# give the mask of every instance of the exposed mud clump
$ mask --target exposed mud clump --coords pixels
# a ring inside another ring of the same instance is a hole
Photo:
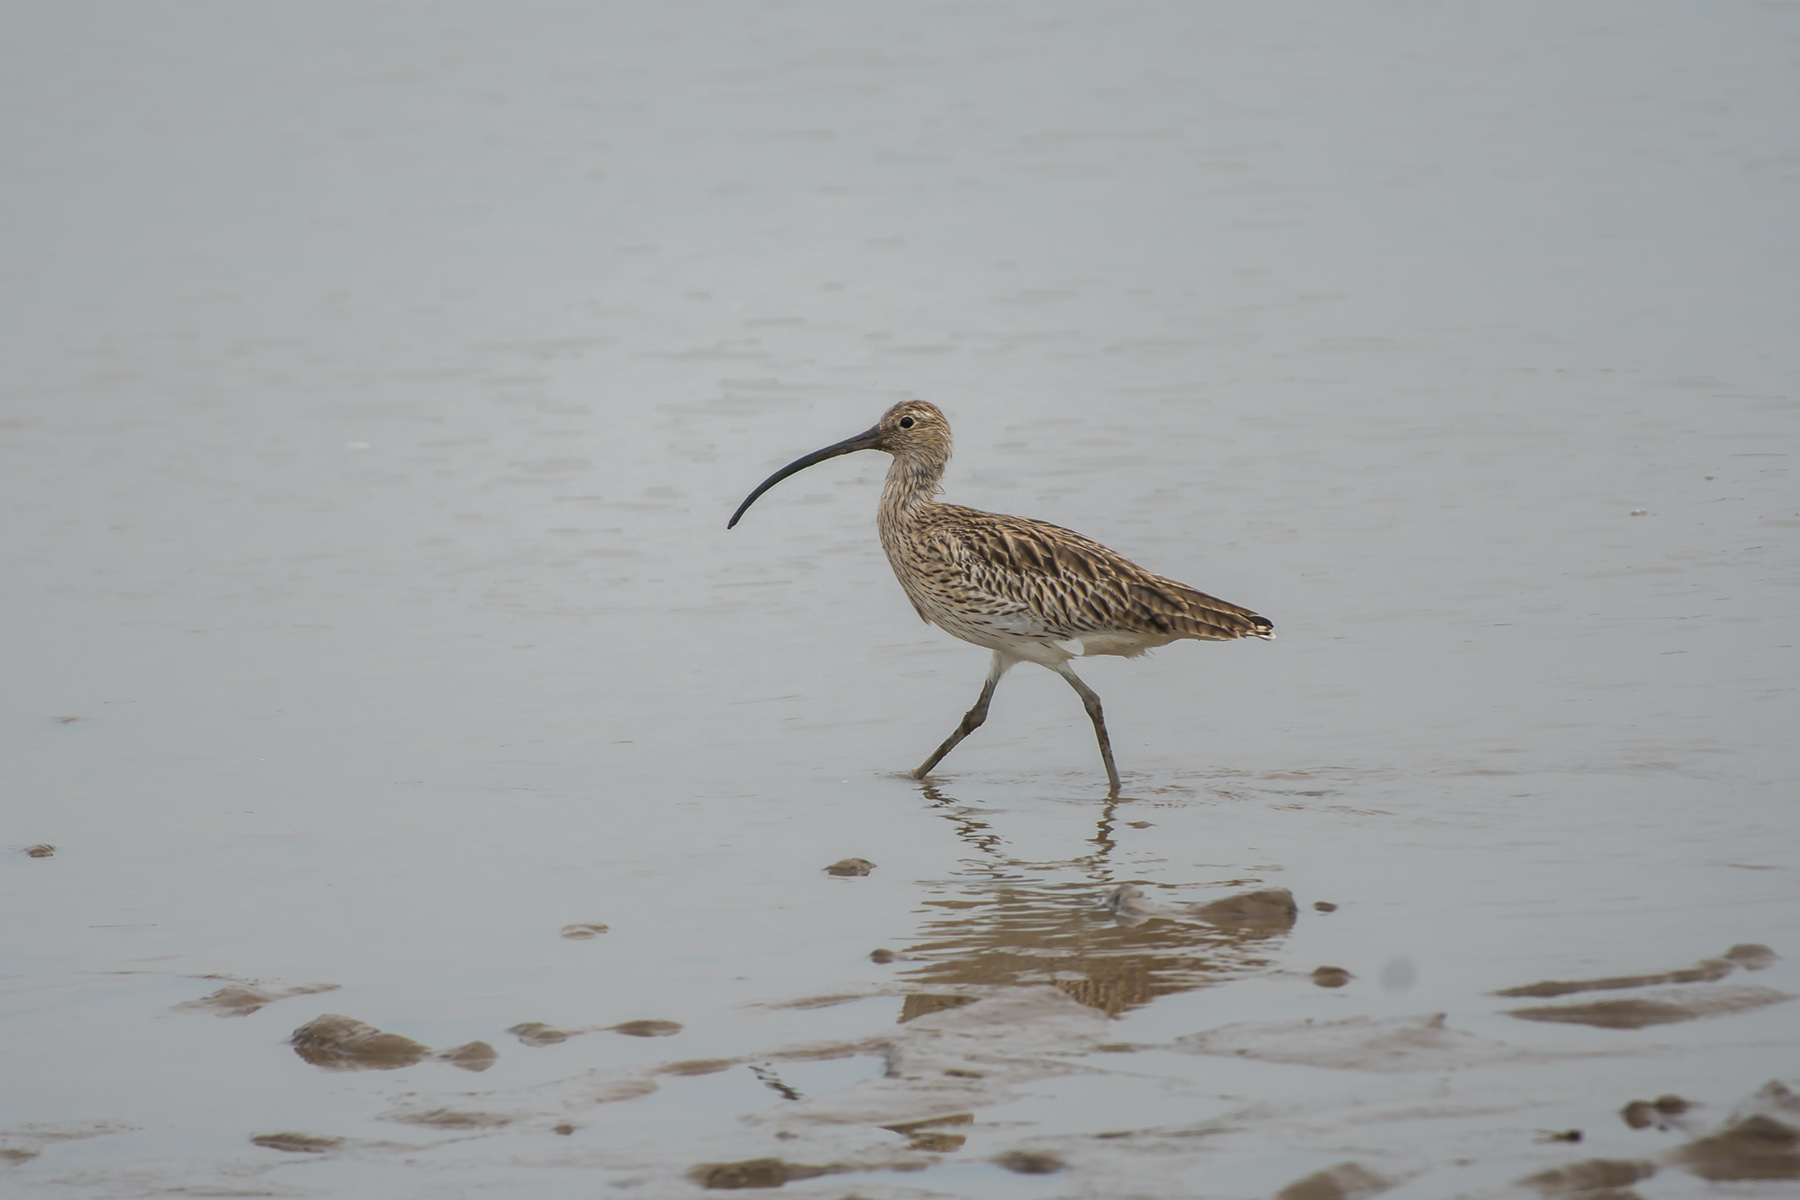
[[[313,1065],[335,1070],[390,1070],[409,1066],[433,1057],[465,1070],[486,1071],[497,1059],[497,1053],[486,1042],[474,1042],[434,1055],[428,1047],[402,1035],[384,1032],[366,1023],[338,1014],[326,1014],[295,1030],[289,1039],[299,1057]]]
[[[498,1055],[492,1046],[483,1041],[476,1041],[439,1053],[435,1057],[461,1069],[476,1072],[486,1071],[497,1061]]]
[[[667,1064],[661,1069],[661,1073],[678,1076],[699,1076],[719,1073],[738,1065],[741,1060],[729,1058],[701,1059],[680,1061]]]
[[[1688,1170],[1708,1180],[1760,1180],[1800,1178],[1800,1129],[1769,1116],[1756,1114],[1739,1121],[1716,1134],[1691,1142],[1680,1151],[1680,1158]]]
[[[1655,1128],[1666,1130],[1675,1124],[1675,1119],[1686,1113],[1693,1104],[1679,1096],[1667,1093],[1653,1101],[1643,1100],[1633,1100],[1623,1107],[1620,1114],[1625,1124],[1634,1129]]]
[[[608,1027],[613,1032],[628,1036],[644,1038],[672,1036],[681,1032],[683,1027],[679,1022],[649,1019],[628,1021]]]
[[[562,1043],[584,1031],[568,1031],[555,1028],[541,1022],[526,1022],[511,1027],[506,1031],[513,1035],[522,1043],[528,1046],[539,1047]]]
[[[893,951],[886,949],[876,949],[870,953],[869,958],[871,962],[880,965],[884,965],[894,962],[897,957]]]
[[[824,1166],[790,1163],[774,1158],[763,1158],[730,1163],[700,1164],[692,1169],[689,1177],[705,1189],[778,1188],[791,1181],[808,1179],[840,1172],[847,1169],[833,1164]]]
[[[565,939],[578,940],[590,939],[609,932],[609,928],[606,924],[596,923],[575,923],[566,925],[560,930],[559,935]]]
[[[1499,990],[1492,994],[1505,997],[1546,998],[1585,991],[1625,989],[1676,983],[1712,982],[1721,979],[1740,966],[1752,970],[1761,969],[1779,959],[1768,947],[1755,944],[1742,944],[1733,947],[1722,956],[1702,960],[1691,967],[1652,973],[1567,981],[1550,980]]]
[[[344,1144],[345,1139],[337,1137],[317,1136],[291,1132],[281,1132],[254,1136],[249,1140],[257,1146],[280,1151],[295,1153],[324,1153]]]
[[[867,876],[877,865],[865,859],[852,857],[843,859],[824,868],[826,872],[834,876],[845,877],[856,877]]]
[[[1394,1186],[1393,1182],[1353,1162],[1345,1162],[1296,1180],[1276,1194],[1275,1200],[1362,1200]]]
[[[1353,978],[1352,974],[1345,969],[1333,966],[1322,966],[1315,969],[1310,976],[1312,982],[1317,986],[1324,988],[1342,988]]]
[[[1745,1011],[1791,1000],[1791,995],[1760,987],[1721,987],[1710,989],[1672,989],[1647,996],[1568,1005],[1542,1006],[1507,1010],[1508,1015],[1531,1021],[1571,1023],[1614,1029],[1635,1029]]]
[[[1017,1174],[1034,1175],[1047,1175],[1063,1170],[1066,1164],[1058,1155],[1044,1151],[1014,1150],[997,1156],[993,1161],[998,1165]]]
[[[403,1123],[451,1129],[469,1129],[498,1128],[511,1124],[514,1118],[502,1114],[444,1109],[440,1109],[395,1115],[387,1119]]]
[[[1194,908],[1194,915],[1205,922],[1218,926],[1279,932],[1289,930],[1296,921],[1298,908],[1289,890],[1276,888],[1253,891],[1215,901]]]
[[[366,1069],[391,1070],[416,1064],[431,1055],[428,1047],[402,1035],[387,1033],[363,1022],[338,1014],[326,1014],[296,1029],[289,1039],[297,1054],[307,1062],[327,1069],[344,1070]]]
[[[1778,1082],[1771,1082],[1758,1092],[1723,1129],[1689,1143],[1676,1153],[1679,1161],[1689,1171],[1710,1181],[1800,1179],[1800,1097]]]
[[[1312,906],[1317,911],[1321,913],[1330,913],[1337,911],[1338,905],[1332,902],[1326,901],[1315,901]]]
[[[5,1147],[0,1149],[0,1162],[19,1163],[25,1162],[38,1157],[41,1152],[37,1150],[19,1147]]]
[[[1655,1175],[1657,1167],[1649,1161],[1595,1158],[1537,1173],[1519,1180],[1520,1185],[1533,1189],[1548,1200],[1634,1200],[1637,1194],[1629,1185]]]
[[[255,1013],[268,1004],[295,996],[321,993],[339,989],[337,984],[315,984],[286,987],[271,986],[252,981],[229,985],[201,998],[182,1002],[171,1007],[171,1011],[210,1011],[218,1017],[242,1017]]]
[[[55,846],[47,843],[41,843],[25,847],[21,852],[27,856],[34,858],[46,858],[55,855]]]
[[[974,1003],[978,997],[958,995],[942,995],[915,993],[904,996],[898,1023],[903,1024],[931,1013],[960,1007]]]
[[[909,1148],[936,1153],[948,1153],[961,1148],[966,1143],[966,1135],[947,1132],[935,1127],[965,1125],[973,1123],[973,1113],[959,1113],[949,1115],[887,1125],[882,1127],[909,1139]]]
[[[1765,945],[1757,944],[1738,944],[1731,947],[1722,957],[1727,960],[1735,963],[1744,969],[1753,971],[1765,969],[1779,961],[1781,956]]]

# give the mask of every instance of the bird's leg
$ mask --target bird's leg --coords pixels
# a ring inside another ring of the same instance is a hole
[[[958,727],[930,757],[912,773],[915,778],[923,779],[938,763],[968,735],[984,723],[992,696],[1000,679],[1017,660],[996,650],[993,654],[990,670],[977,702],[964,716]]]
[[[1085,709],[1092,720],[1110,785],[1109,798],[1118,796],[1121,784],[1111,751],[1110,741],[1104,722],[1100,699],[1094,692],[1083,683],[1067,665],[1064,663],[1052,668],[1072,686],[1081,698]]]

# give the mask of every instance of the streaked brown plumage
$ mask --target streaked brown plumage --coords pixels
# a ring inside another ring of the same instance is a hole
[[[1081,696],[1094,725],[1113,795],[1120,786],[1098,697],[1066,665],[1074,656],[1107,654],[1133,657],[1176,640],[1272,639],[1272,623],[1252,611],[1149,572],[1106,547],[1070,530],[1038,521],[936,502],[953,445],[948,423],[935,405],[909,400],[892,406],[873,429],[794,461],[757,487],[731,519],[730,528],[760,495],[782,479],[826,459],[865,449],[883,450],[894,456],[880,500],[877,528],[893,571],[920,617],[959,638],[993,650],[992,665],[981,696],[949,739],[912,774],[921,778],[983,721],[998,679],[1018,661],[1034,661],[1062,675]]]

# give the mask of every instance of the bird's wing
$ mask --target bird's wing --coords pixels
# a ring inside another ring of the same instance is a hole
[[[1209,640],[1271,636],[1272,624],[1252,611],[1149,572],[1101,544],[1072,531],[1040,521],[945,505],[927,540],[977,599],[995,606],[996,610],[1032,615],[1057,639],[1091,633],[1127,630]]]

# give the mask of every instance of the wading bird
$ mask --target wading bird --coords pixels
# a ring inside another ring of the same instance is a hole
[[[795,473],[829,459],[862,450],[882,450],[893,456],[880,499],[877,524],[882,545],[897,579],[920,617],[958,638],[992,650],[991,667],[978,700],[943,744],[912,775],[921,779],[985,720],[998,681],[1018,661],[1035,662],[1061,675],[1079,695],[1095,730],[1113,797],[1120,787],[1099,698],[1068,666],[1069,659],[1086,655],[1135,656],[1180,639],[1221,640],[1274,637],[1272,623],[1254,612],[1147,571],[1092,539],[1044,522],[936,502],[941,480],[952,452],[951,430],[941,411],[925,401],[906,401],[893,405],[872,429],[788,463],[753,490],[727,524],[730,529],[764,492]]]

